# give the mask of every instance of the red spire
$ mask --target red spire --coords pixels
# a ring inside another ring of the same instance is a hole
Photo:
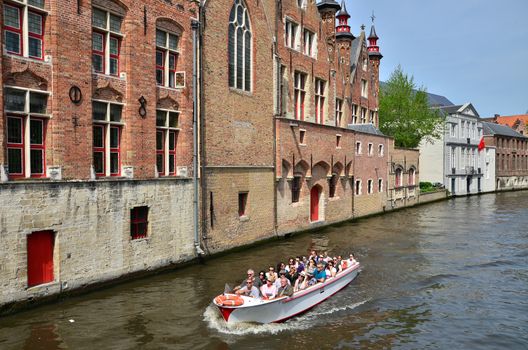
[[[348,24],[348,20],[351,16],[348,14],[344,0],[342,0],[341,7],[340,11],[337,13],[336,17],[338,20],[338,25],[336,28],[336,38],[346,38],[352,40],[356,39],[355,38],[351,32],[350,30],[350,26]]]
[[[372,24],[370,34],[368,38],[369,44],[368,48],[367,48],[369,55],[370,59],[371,58],[377,57],[381,59],[383,57],[380,52],[377,42],[379,38],[377,35],[374,24],[374,20],[375,18],[374,13],[371,17],[372,21]]]

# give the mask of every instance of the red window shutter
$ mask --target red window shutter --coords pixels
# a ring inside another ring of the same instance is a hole
[[[53,263],[54,231],[41,231],[39,232],[34,232],[27,237],[27,263],[28,287],[34,286],[45,283],[52,282],[54,279],[53,269],[54,271]]]

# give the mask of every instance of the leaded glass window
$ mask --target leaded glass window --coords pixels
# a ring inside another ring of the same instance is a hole
[[[228,34],[228,49],[229,71],[229,86],[238,89],[246,91],[251,91],[252,42],[252,37],[248,11],[242,0],[236,0],[231,10]]]

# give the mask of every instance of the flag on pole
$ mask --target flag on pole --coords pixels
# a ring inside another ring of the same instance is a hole
[[[484,138],[482,137],[478,145],[478,150],[479,152],[483,150],[485,147],[485,145]]]

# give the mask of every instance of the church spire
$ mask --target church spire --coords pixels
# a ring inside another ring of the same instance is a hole
[[[377,42],[379,38],[376,32],[374,24],[375,17],[373,12],[371,17],[372,21],[372,24],[370,34],[368,38],[369,44],[367,49],[368,51],[369,56],[370,60],[375,59],[379,61],[383,57],[381,53],[380,52]]]
[[[347,39],[354,40],[355,36],[350,32],[350,27],[348,24],[348,20],[351,16],[348,14],[344,0],[342,0],[341,6],[341,10],[337,13],[336,17],[338,20],[338,25],[336,28],[336,39],[346,38]]]

